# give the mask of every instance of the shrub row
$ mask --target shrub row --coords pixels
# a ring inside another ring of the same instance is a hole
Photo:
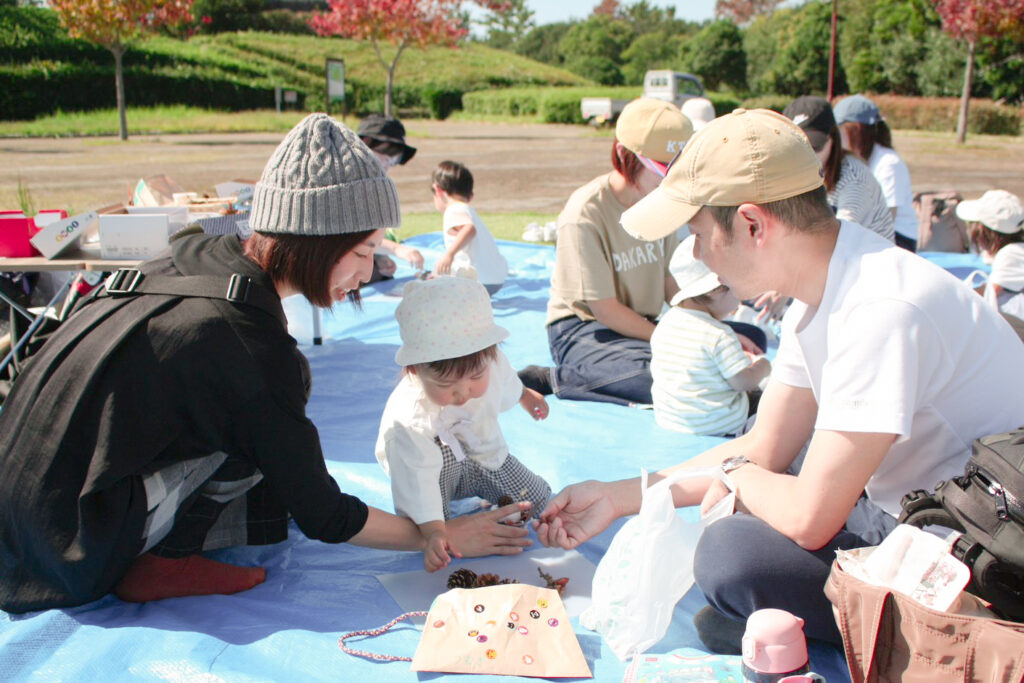
[[[79,65],[39,61],[15,67],[0,66],[0,108],[6,119],[30,119],[59,110],[76,111],[115,106],[115,82],[113,66],[105,67],[87,63]],[[165,104],[186,104],[206,108],[236,110],[273,107],[274,88],[254,86],[248,83],[210,76],[199,76],[192,70],[180,70],[176,73],[163,73],[144,69],[125,67],[124,76],[127,101],[135,107]]]
[[[878,105],[890,128],[950,132],[955,131],[960,107],[960,98],[928,98],[869,94],[870,98]],[[972,98],[968,112],[968,132],[974,134],[1017,135],[1021,133],[1024,108],[998,104],[990,100]]]
[[[630,99],[640,96],[641,90],[638,86],[604,87],[592,87],[507,88],[475,91],[464,95],[462,99],[463,110],[472,114],[536,117],[540,121],[548,123],[582,123],[580,112],[580,100],[584,97],[607,97],[615,99]],[[741,105],[740,101],[732,95],[720,93],[706,93],[707,97],[712,103],[718,116],[729,112]]]

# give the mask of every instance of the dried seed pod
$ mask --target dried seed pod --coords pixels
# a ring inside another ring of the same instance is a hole
[[[478,577],[475,572],[464,568],[455,571],[448,577],[447,586],[449,589],[458,588],[473,588]]]

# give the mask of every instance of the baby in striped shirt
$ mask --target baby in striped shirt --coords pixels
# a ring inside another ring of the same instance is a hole
[[[651,338],[652,358],[650,369],[653,377],[652,395],[656,422],[662,427],[691,434],[715,436],[735,435],[753,412],[749,392],[755,392],[770,373],[770,363],[765,357],[745,352],[735,331],[722,320],[736,309],[739,303],[734,294],[700,261],[693,257],[694,238],[691,236],[681,243],[671,258],[669,269],[681,290],[671,300],[672,308],[661,317]]]

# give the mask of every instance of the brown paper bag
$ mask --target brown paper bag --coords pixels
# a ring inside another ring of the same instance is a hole
[[[453,589],[437,597],[429,610],[421,639],[412,662],[412,671],[511,675],[552,678],[592,676],[560,597],[555,590],[522,584],[509,584],[470,589]]]

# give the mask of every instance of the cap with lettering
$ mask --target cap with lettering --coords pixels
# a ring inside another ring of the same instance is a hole
[[[762,204],[789,198],[811,191],[823,185],[823,170],[803,131],[788,118],[770,110],[738,109],[729,114],[715,119],[690,139],[679,158],[671,165],[665,178],[658,187],[622,215],[621,224],[630,235],[645,240],[657,240],[669,234],[688,222],[703,206],[738,206],[744,203]]]
[[[634,153],[663,164],[669,164],[684,146],[693,133],[693,126],[689,119],[672,103],[652,98],[639,98],[627,104],[617,119],[616,130],[616,138],[621,144]]]

